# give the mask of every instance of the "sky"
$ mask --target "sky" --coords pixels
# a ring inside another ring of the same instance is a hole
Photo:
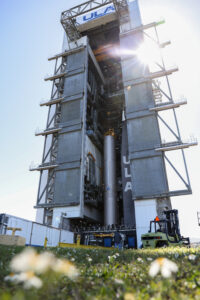
[[[29,166],[31,162],[40,163],[42,155],[44,138],[33,136],[37,127],[44,129],[46,124],[47,109],[38,105],[41,100],[50,98],[51,83],[44,82],[45,75],[53,73],[53,63],[47,61],[48,57],[61,51],[63,36],[63,29],[60,23],[60,15],[62,11],[84,2],[80,0],[36,0],[32,1],[22,0],[0,0],[0,11],[1,44],[0,53],[1,81],[0,87],[1,103],[0,119],[1,139],[0,155],[1,159],[0,178],[0,213],[6,213],[29,219],[34,221],[36,212],[33,207],[36,202],[39,177],[39,172],[29,172]],[[188,104],[178,109],[177,114],[182,137],[187,138],[192,135],[200,139],[200,124],[199,120],[200,110],[199,96],[200,92],[200,20],[199,16],[200,6],[200,0],[139,0],[143,24],[164,18],[166,23],[159,28],[161,39],[166,40],[170,39],[172,44],[164,55],[179,67],[179,71],[170,78],[174,96],[178,98],[182,95],[187,98]],[[171,198],[173,207],[179,210],[181,233],[186,236],[200,238],[200,228],[197,222],[197,211],[200,211],[200,159],[199,146],[185,150],[193,193],[192,195]],[[172,175],[171,181],[175,180]],[[179,158],[177,162],[179,167]]]

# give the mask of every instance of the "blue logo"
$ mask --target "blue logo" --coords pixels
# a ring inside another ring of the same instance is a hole
[[[113,5],[109,5],[111,6],[107,6],[107,7],[102,9],[83,16],[83,21],[85,22],[90,21],[96,19],[100,17],[102,17],[115,11],[115,9]]]

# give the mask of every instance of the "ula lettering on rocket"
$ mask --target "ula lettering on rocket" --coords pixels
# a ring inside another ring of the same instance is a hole
[[[83,21],[86,22],[97,18],[102,17],[106,15],[115,11],[115,10],[114,6],[110,5],[112,6],[109,6],[100,11],[101,10],[93,12],[92,12],[89,14],[83,16]]]
[[[124,168],[124,176],[127,180],[124,190],[124,192],[126,192],[130,190],[132,191],[131,175],[129,172],[131,171],[129,171],[130,169],[130,160],[126,158],[128,157],[124,156],[123,157],[123,164],[125,165]]]

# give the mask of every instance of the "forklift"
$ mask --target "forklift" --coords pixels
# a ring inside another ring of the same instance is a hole
[[[148,233],[144,234],[141,236],[142,244],[142,248],[155,248],[171,246],[190,246],[190,242],[189,237],[185,238],[181,236],[179,227],[178,210],[172,209],[174,210],[167,210],[162,213],[165,215],[165,219],[161,219],[157,216],[154,221],[150,221],[150,229]]]

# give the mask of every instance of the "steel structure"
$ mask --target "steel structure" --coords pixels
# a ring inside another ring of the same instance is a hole
[[[88,1],[81,4],[63,12],[62,11],[61,18],[61,24],[62,24],[65,31],[66,31],[67,35],[69,41],[75,41],[81,37],[81,35],[77,27],[81,24],[75,19],[79,16],[94,10],[94,9],[98,9],[108,4],[113,4],[119,21],[121,23],[125,21],[124,14],[125,12],[126,16],[126,21],[129,16],[128,8],[128,4],[127,0],[99,0],[95,1]]]
[[[184,99],[178,102],[174,101],[168,77],[178,70],[178,67],[167,68],[162,57],[161,50],[171,42],[160,43],[157,27],[164,22],[154,22],[146,25],[142,24],[137,0],[132,1],[120,0],[91,0],[61,13],[61,23],[65,31],[64,45],[62,52],[48,59],[55,60],[54,74],[44,79],[53,83],[51,96],[49,100],[43,101],[40,105],[49,107],[47,125],[45,130],[36,132],[36,135],[44,135],[45,141],[42,164],[30,168],[41,172],[37,203],[37,219],[44,223],[59,226],[68,226],[93,223],[102,223],[105,209],[106,224],[125,224],[136,228],[138,236],[145,231],[141,222],[140,211],[148,215],[148,212],[142,206],[148,207],[147,203],[153,205],[153,211],[159,215],[165,207],[171,208],[170,196],[191,194],[191,188],[183,149],[196,144],[196,141],[182,141],[176,115],[175,109],[188,102]],[[142,63],[134,53],[143,42],[145,38],[151,39],[160,50],[159,61],[156,65],[157,69],[152,72],[146,64]],[[185,188],[181,189],[170,190],[166,171],[166,163],[172,168],[184,184]],[[173,164],[165,152],[180,149],[186,173],[182,174]],[[175,139],[168,142],[163,141],[159,123],[164,124]],[[162,116],[162,111],[172,110],[176,128],[174,129]],[[113,135],[103,135],[111,129],[115,134],[115,146],[113,150]],[[166,80],[165,89],[158,80]],[[146,225],[152,217],[150,213],[146,218]],[[111,167],[112,177],[106,175]],[[114,191],[110,197],[108,190]]]

